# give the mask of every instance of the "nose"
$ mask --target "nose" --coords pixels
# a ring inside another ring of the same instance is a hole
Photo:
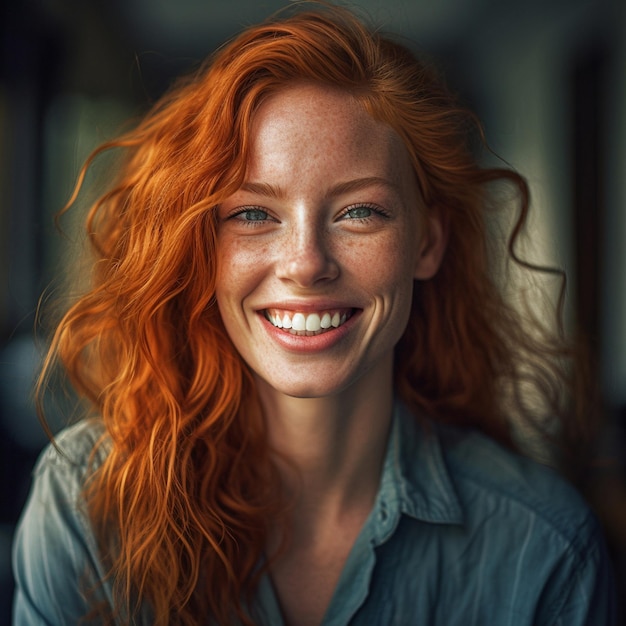
[[[339,266],[332,252],[331,237],[330,233],[319,225],[308,223],[295,224],[286,232],[278,254],[276,274],[280,279],[291,282],[300,287],[308,288],[320,282],[334,280],[339,274]]]

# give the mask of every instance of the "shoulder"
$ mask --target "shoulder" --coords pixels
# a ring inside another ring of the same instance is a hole
[[[84,595],[85,589],[103,579],[105,573],[101,566],[97,539],[94,535],[83,497],[83,489],[90,474],[102,463],[108,451],[104,428],[99,421],[84,421],[61,432],[43,451],[35,467],[31,490],[16,532],[13,548],[13,564],[16,587],[14,607],[16,623],[76,623],[88,610]]]
[[[542,526],[562,536],[563,540],[578,541],[578,526],[588,526],[592,529],[596,520],[582,497],[572,485],[554,469],[505,448],[479,431],[441,424],[422,416],[415,416],[403,407],[397,438],[398,442],[396,454],[401,464],[405,490],[415,505],[407,511],[422,519],[468,524],[479,524],[489,517],[489,523],[498,524],[509,518],[516,523],[531,519],[536,526]],[[434,515],[442,510],[445,514]]]
[[[45,506],[47,510],[55,508],[62,511],[80,508],[83,490],[89,477],[100,467],[110,451],[110,442],[101,421],[94,419],[82,421],[61,431],[43,450],[33,470],[33,482],[28,505],[35,508]]]
[[[590,608],[580,598],[584,598],[603,608],[593,610],[610,612],[612,587],[610,562],[599,521],[578,491],[554,469],[511,451],[478,432],[437,426],[444,459],[463,508],[468,533],[484,550],[488,549],[494,553],[487,568],[491,568],[493,576],[507,576],[501,566],[503,560],[511,571],[516,571],[518,583],[523,579],[526,590],[536,587],[543,601],[540,614],[551,616],[569,613],[574,624],[574,615],[581,615]]]
[[[511,596],[523,612],[523,605],[534,606],[535,623],[610,624],[614,621],[615,600],[612,568],[599,522],[579,492],[554,469],[512,452],[479,433],[438,427],[443,456],[464,511],[469,544],[478,544],[480,552],[492,555],[481,562],[491,578],[500,580],[503,596],[511,584]]]
[[[110,446],[104,426],[100,421],[95,419],[82,421],[58,433],[42,452],[34,468],[30,495],[22,517],[22,526],[28,528],[30,521],[42,526],[49,537],[59,533],[70,534],[85,534],[91,532],[83,496],[84,489],[90,477],[102,464],[109,452]],[[39,521],[37,516],[41,513],[45,513],[45,520]]]
[[[97,420],[84,420],[62,431],[44,448],[34,468],[30,495],[22,517],[22,528],[27,527],[31,521],[44,525],[47,532],[53,534],[72,527],[78,531],[83,527],[86,514],[83,504],[83,490],[89,477],[98,469],[108,454],[110,447],[103,424]],[[39,520],[39,513],[45,513],[45,519]]]
[[[382,531],[377,562],[379,580],[393,580],[398,593],[395,610],[407,617],[402,623],[459,624],[498,624],[503,623],[581,626],[613,624],[614,586],[610,563],[600,527],[589,507],[575,489],[554,470],[514,453],[479,433],[466,429],[445,426],[401,409],[391,437],[375,528],[387,529],[386,536]],[[398,502],[402,515],[394,518],[394,503]],[[422,598],[416,609],[415,597]]]
[[[554,469],[507,449],[478,431],[445,425],[422,418],[415,418],[406,410],[402,429],[401,459],[407,494],[411,494],[413,507],[404,509],[418,519],[458,524],[464,528],[464,535],[474,546],[495,549],[501,558],[511,545],[523,545],[545,563],[550,559],[570,558],[574,561],[584,560],[591,553],[599,554],[604,549],[602,533],[597,519],[578,491]]]
[[[410,518],[401,529],[402,554],[419,554],[420,563],[429,563],[437,571],[445,571],[445,579],[433,593],[444,599],[441,606],[456,603],[457,609],[461,598],[470,604],[479,623],[499,623],[515,614],[520,624],[567,624],[572,626],[613,623],[615,602],[613,573],[600,524],[580,493],[555,470],[511,451],[478,432],[414,418],[403,424],[400,456],[407,488],[404,493],[412,495],[413,507],[404,509]],[[488,598],[484,597],[486,580],[489,588]]]
[[[50,469],[56,469],[74,472],[83,476],[90,467],[94,469],[101,465],[109,452],[110,446],[104,426],[99,419],[88,419],[80,422],[61,431],[42,451],[34,470],[35,475]]]
[[[581,540],[581,530],[586,528],[588,532],[597,532],[596,520],[583,498],[573,486],[554,469],[505,448],[479,432],[438,426],[437,430],[448,470],[466,509],[478,506],[504,511],[517,517],[518,521],[523,517],[529,517],[561,537],[563,541],[576,543]]]

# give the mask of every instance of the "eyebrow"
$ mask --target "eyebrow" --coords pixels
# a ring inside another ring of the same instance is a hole
[[[361,190],[368,187],[375,186],[381,186],[397,190],[397,186],[385,178],[374,176],[369,176],[338,183],[327,190],[326,195],[328,197],[339,196],[348,193]],[[268,197],[278,199],[283,199],[287,196],[281,187],[265,183],[247,182],[242,185],[241,190]]]
[[[279,187],[264,183],[246,182],[241,186],[240,190],[272,198],[281,199],[285,197],[284,191]]]

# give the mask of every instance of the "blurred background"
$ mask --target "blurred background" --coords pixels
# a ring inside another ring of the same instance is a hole
[[[452,84],[483,119],[490,144],[496,152],[530,180],[534,209],[530,236],[535,260],[558,265],[568,270],[568,318],[578,322],[590,339],[600,381],[605,422],[600,450],[605,464],[592,479],[591,499],[606,528],[620,583],[624,587],[626,540],[626,500],[624,480],[626,409],[626,94],[626,1],[614,0],[356,0],[352,2],[386,30],[401,34],[410,46],[435,58]],[[47,439],[35,413],[31,395],[32,382],[40,360],[41,343],[33,333],[38,298],[53,279],[66,274],[72,263],[71,242],[57,234],[52,217],[69,197],[80,163],[96,145],[113,136],[124,121],[139,115],[170,85],[175,76],[195,67],[200,60],[244,26],[255,23],[287,3],[280,0],[5,0],[0,9],[1,64],[0,77],[0,624],[9,623],[11,593],[10,548],[13,531],[29,487],[31,467]],[[52,414],[52,429],[60,428],[67,416]]]

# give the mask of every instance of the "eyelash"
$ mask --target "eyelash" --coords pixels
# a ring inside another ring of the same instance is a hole
[[[365,223],[370,221],[376,217],[389,218],[390,214],[379,206],[365,203],[359,203],[348,206],[339,214],[339,219],[346,219]],[[266,223],[269,220],[275,221],[268,211],[258,206],[244,206],[239,208],[229,215],[226,219],[233,219],[245,224],[246,227],[256,227]],[[362,217],[349,217],[350,213],[360,209],[368,209],[375,215],[369,215]],[[244,219],[242,216],[248,213],[255,212],[265,215],[264,219],[252,220]]]
[[[227,219],[231,220],[231,219],[239,221],[248,227],[255,227],[266,223],[268,219],[272,219],[268,211],[258,206],[244,206],[239,208],[229,215],[228,215]],[[261,213],[265,215],[264,219],[252,220],[243,219],[245,218],[241,217],[247,213],[251,213],[254,212]]]
[[[347,207],[341,212],[340,218],[347,218],[353,221],[367,222],[375,217],[389,218],[390,214],[379,206],[365,203],[359,203]],[[369,215],[365,217],[358,217],[348,218],[349,213],[359,209],[367,209],[376,215]]]

